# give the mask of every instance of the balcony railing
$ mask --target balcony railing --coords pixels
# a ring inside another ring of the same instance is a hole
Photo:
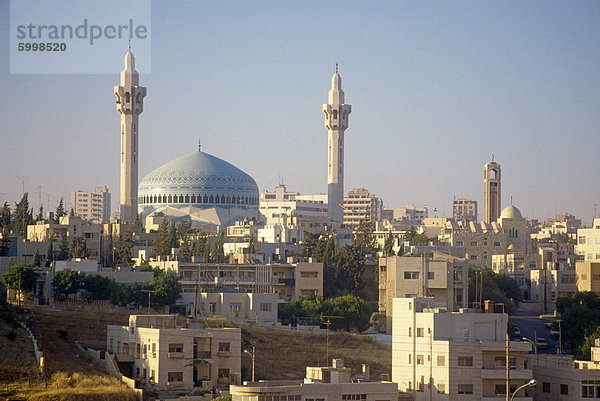
[[[184,357],[184,353],[182,352],[169,352],[168,355],[169,358],[172,359],[180,359]]]

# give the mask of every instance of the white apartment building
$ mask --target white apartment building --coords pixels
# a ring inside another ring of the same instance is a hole
[[[414,205],[410,204],[411,205],[406,205],[400,208],[396,208],[390,209],[393,214],[393,220],[402,222],[403,223],[415,226],[416,227],[422,224],[423,220],[428,217],[428,207],[419,208]]]
[[[88,220],[99,223],[109,219],[111,214],[111,195],[107,187],[97,187],[94,192],[79,190],[72,192],[71,197],[72,206],[76,215]]]
[[[176,326],[176,315],[130,315],[128,326],[107,325],[107,358],[114,358],[123,374],[131,378],[137,377],[146,384],[154,385],[163,390],[174,389],[226,388],[241,377],[241,332],[239,328],[208,328]]]
[[[436,308],[433,298],[394,298],[394,306],[392,340],[392,381],[397,383],[400,391],[413,392],[417,401],[425,400],[496,401],[506,398],[506,346],[509,345],[510,387],[511,394],[520,386],[530,381],[532,377],[532,370],[528,364],[527,355],[531,348],[530,343],[506,341],[508,315],[501,313],[483,313],[463,308],[460,312],[449,312]],[[520,391],[514,399],[532,401],[532,390],[526,389]]]
[[[439,307],[454,311],[467,307],[468,299],[468,266],[464,259],[435,252],[433,257],[407,256],[402,257],[396,256],[384,258],[379,258],[379,312],[386,314],[386,332],[391,335],[393,311],[393,298],[433,297]]]
[[[303,196],[296,192],[287,192],[285,185],[280,185],[276,187],[274,192],[269,192],[265,191],[260,194],[260,203],[259,210],[261,214],[266,220],[267,226],[294,226],[310,232],[318,232],[330,225],[331,221],[328,215],[328,211],[327,200],[323,201],[323,197],[318,197],[314,198]]]
[[[194,305],[198,305],[195,317],[202,318],[225,318],[232,321],[241,322],[253,322],[259,324],[275,324],[277,321],[278,299],[278,295],[273,293],[269,294],[257,293],[235,292],[190,292],[190,288],[186,288],[182,295],[183,302],[187,302],[189,313],[193,315]]]
[[[596,261],[600,260],[600,218],[594,218],[592,228],[581,228],[577,230],[577,239],[576,254],[583,256],[584,261]]]
[[[382,199],[378,198],[374,194],[370,194],[366,188],[355,188],[350,191],[344,199],[343,206],[344,217],[343,218],[343,224],[349,228],[356,228],[362,221],[367,220],[373,222],[382,219],[383,203]]]

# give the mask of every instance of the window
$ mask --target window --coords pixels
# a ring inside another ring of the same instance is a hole
[[[411,337],[412,337],[412,327],[409,327],[408,330],[408,336]]]
[[[436,388],[437,386],[437,390],[438,394],[445,394],[445,384],[443,383],[438,382]]]
[[[470,357],[464,356],[459,356],[458,359],[458,366],[473,366],[473,357],[469,356]]]
[[[270,303],[261,303],[260,306],[260,311],[263,312],[270,312],[272,309],[272,304]]]
[[[445,366],[445,356],[443,355],[438,355],[437,358],[437,366]]]
[[[579,244],[581,245],[585,245],[586,243],[586,237],[584,236],[580,236],[579,239]]]
[[[168,382],[182,382],[183,380],[183,372],[168,372]]]
[[[471,384],[458,384],[458,394],[473,394],[473,385]]]
[[[218,371],[218,377],[221,378],[229,378],[229,369],[220,368]]]
[[[239,313],[241,310],[241,303],[232,303],[234,302],[230,303],[230,312],[232,312]]]
[[[560,394],[563,395],[568,395],[568,385],[566,384],[560,384]]]
[[[417,337],[424,337],[424,330],[421,326],[420,328],[417,328]]]
[[[423,355],[417,355],[416,359],[417,365],[423,365],[424,363],[424,359]]]
[[[419,279],[419,272],[409,271],[405,272],[404,273],[404,279],[408,280],[411,279]]]
[[[502,395],[506,394],[506,385],[504,384],[496,384],[495,387],[495,395]]]
[[[317,278],[318,276],[318,272],[301,272],[300,275],[301,278]]]
[[[543,382],[542,385],[542,391],[545,393],[549,393],[551,391],[550,387],[550,383],[548,382]]]
[[[456,246],[463,246],[463,241],[456,241]]]
[[[470,246],[475,247],[477,246],[477,241],[471,241],[470,244]]]
[[[412,354],[408,354],[408,364],[411,364],[412,362]]]
[[[470,260],[477,260],[477,255],[470,255]]]
[[[169,353],[182,353],[183,351],[183,344],[169,344]]]
[[[346,400],[350,401],[351,400],[366,400],[366,394],[342,394],[342,400],[346,401]]]
[[[221,352],[230,352],[230,343],[219,343],[219,346],[218,351]]]
[[[582,386],[582,398],[594,398],[594,387],[593,385],[585,384],[583,385]]]
[[[434,280],[435,278],[435,273],[433,272],[428,272],[428,280]]]

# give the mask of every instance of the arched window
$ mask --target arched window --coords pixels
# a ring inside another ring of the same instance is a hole
[[[179,203],[184,203],[184,200],[183,195],[179,195]]]
[[[224,204],[225,204],[225,197],[223,194],[221,197],[221,203]]]
[[[203,197],[203,203],[209,203],[208,198],[207,194],[206,196],[205,194]],[[212,199],[211,202],[212,204]]]
[[[231,204],[231,199],[229,195],[228,194],[226,201],[227,204]]]
[[[168,202],[166,202],[170,204],[174,202],[173,201],[172,195],[168,195]]]
[[[217,194],[215,197],[215,203],[218,204],[220,203],[220,198]]]
[[[191,203],[196,203],[196,197],[197,196],[193,195],[192,195],[190,204]],[[190,196],[186,195],[186,204],[188,201],[188,197]]]
[[[209,202],[209,203],[213,204],[211,203],[214,203],[214,200],[213,195],[210,195]]]

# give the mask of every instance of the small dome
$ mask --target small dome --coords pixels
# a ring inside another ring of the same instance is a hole
[[[521,219],[523,218],[521,213],[518,208],[512,205],[510,205],[503,209],[500,216],[501,219],[512,218],[517,218]]]

